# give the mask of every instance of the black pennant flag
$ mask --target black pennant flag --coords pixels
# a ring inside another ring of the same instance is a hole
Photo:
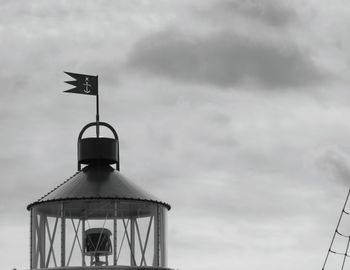
[[[83,74],[79,74],[68,72],[64,72],[76,80],[74,81],[66,81],[64,82],[72,85],[76,87],[69,90],[63,91],[69,93],[73,93],[89,95],[93,95],[97,96],[98,94],[98,76],[87,75]]]

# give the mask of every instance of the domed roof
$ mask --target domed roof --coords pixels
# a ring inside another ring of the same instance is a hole
[[[35,205],[47,203],[47,202],[73,200],[97,200],[110,199],[131,200],[152,202],[164,205],[169,211],[170,205],[164,202],[162,202],[133,183],[119,172],[115,170],[107,164],[92,164],[79,171],[71,177],[38,200],[28,205],[27,208],[29,210]]]

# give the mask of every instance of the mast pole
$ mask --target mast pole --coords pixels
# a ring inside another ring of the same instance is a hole
[[[98,76],[96,76],[97,87],[96,104],[96,135],[98,139],[100,133],[99,120],[99,100],[98,83]]]

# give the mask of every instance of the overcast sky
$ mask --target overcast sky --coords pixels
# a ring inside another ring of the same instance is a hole
[[[101,119],[117,128],[121,142],[121,172],[172,206],[169,216],[169,267],[187,270],[237,269],[242,270],[268,269],[272,270],[321,269],[350,181],[350,34],[350,4],[348,0],[300,0],[290,1],[254,0],[218,1],[200,0],[46,1],[4,1],[0,2],[0,169],[1,173],[0,204],[0,269],[29,268],[29,215],[25,207],[74,174],[76,169],[76,139],[82,126],[94,120],[95,109],[94,98],[87,96],[63,94],[70,87],[62,83],[69,78],[62,71],[99,75]]]

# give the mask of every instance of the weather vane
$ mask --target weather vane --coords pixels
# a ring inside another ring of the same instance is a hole
[[[96,96],[96,136],[99,137],[99,105],[98,84],[98,76],[88,75],[84,74],[80,74],[68,72],[64,72],[76,80],[74,81],[66,81],[64,82],[72,85],[76,87],[69,90],[63,92],[72,93],[89,95],[93,95]]]

